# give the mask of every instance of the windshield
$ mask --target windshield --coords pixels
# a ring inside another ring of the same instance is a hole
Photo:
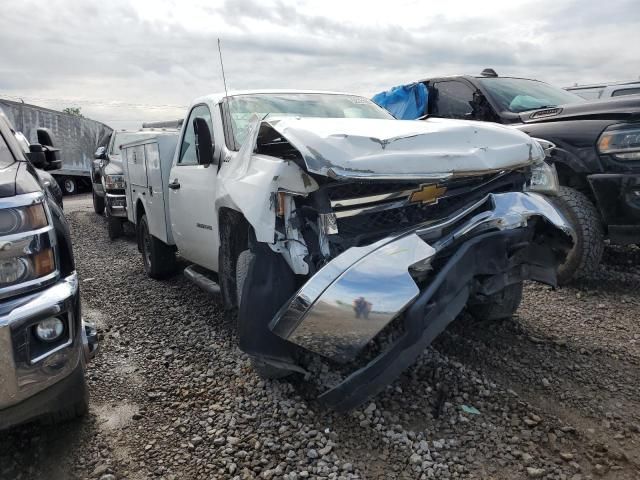
[[[157,136],[159,132],[115,132],[115,140],[111,144],[110,155],[120,155],[120,146],[134,141],[142,140],[153,137]]]
[[[232,128],[236,145],[241,145],[248,133],[247,129],[252,116],[256,114],[260,117],[270,114],[281,116],[292,116],[334,118],[359,118],[382,119],[394,119],[392,115],[366,98],[358,96],[334,94],[284,93],[282,94],[267,94],[241,95],[229,97],[228,102],[232,123]]]
[[[0,169],[5,168],[14,163],[14,159],[12,154],[1,133],[0,136]]]
[[[557,87],[538,81],[534,80],[511,78],[499,78],[482,78],[478,80],[488,93],[491,98],[498,106],[501,111],[509,111],[514,113],[568,104],[586,102],[583,98]]]

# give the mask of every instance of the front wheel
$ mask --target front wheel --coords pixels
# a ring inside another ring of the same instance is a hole
[[[507,286],[502,290],[486,298],[482,303],[470,304],[468,308],[469,313],[479,321],[494,321],[506,319],[512,317],[517,310],[521,302],[523,293],[523,283],[519,282]]]
[[[114,217],[109,215],[107,219],[108,223],[107,227],[110,240],[113,240],[121,236],[123,232],[123,228],[122,221],[119,217]]]
[[[84,373],[84,369],[80,364],[76,369],[69,377],[70,387],[60,399],[61,407],[41,417],[41,422],[47,425],[69,422],[82,417],[86,415],[89,409],[89,393]]]
[[[604,232],[602,223],[599,213],[593,203],[582,193],[570,187],[560,187],[559,196],[552,199],[556,206],[572,225],[576,234],[575,242],[564,263],[558,267],[557,279],[559,284],[565,284],[574,278],[579,278],[595,272],[602,258],[604,247]]]
[[[96,194],[95,190],[92,189],[92,196],[94,212],[99,215],[103,215],[105,210],[105,198],[100,196]]]
[[[145,271],[150,278],[159,279],[164,278],[174,272],[176,267],[176,257],[174,249],[157,238],[150,234],[146,215],[142,215],[138,225],[138,232],[144,267]]]

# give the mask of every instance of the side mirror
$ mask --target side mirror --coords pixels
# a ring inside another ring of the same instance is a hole
[[[197,117],[193,119],[193,125],[195,136],[195,144],[198,164],[207,166],[213,163],[213,156],[214,152],[211,133],[208,125],[205,119],[201,117]]]
[[[37,134],[38,142],[42,145],[51,147],[55,146],[52,133],[49,129],[45,128],[37,128]]]
[[[96,159],[106,159],[106,147],[102,146],[99,146],[95,152],[94,157]]]
[[[46,159],[45,150],[41,144],[29,144],[29,151],[26,155],[35,168],[44,169],[48,163]]]

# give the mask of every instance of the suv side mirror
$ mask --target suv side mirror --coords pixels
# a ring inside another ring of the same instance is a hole
[[[213,163],[213,156],[214,152],[211,133],[208,125],[205,119],[201,117],[197,117],[193,119],[193,126],[196,140],[195,145],[198,162],[198,164],[207,166]]]
[[[95,159],[106,159],[106,147],[102,146],[101,146],[96,149],[94,156]]]
[[[35,168],[43,169],[47,166],[47,162],[44,148],[41,144],[29,144],[29,151],[26,155]]]
[[[39,144],[44,146],[53,147],[55,146],[52,133],[49,129],[45,128],[37,128],[37,137]]]

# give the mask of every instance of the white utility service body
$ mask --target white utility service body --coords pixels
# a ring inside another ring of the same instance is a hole
[[[126,187],[125,188],[127,204],[127,219],[135,225],[139,220],[138,213],[142,210],[146,214],[149,230],[152,235],[167,244],[174,244],[170,224],[168,203],[169,176],[179,135],[175,133],[164,133],[157,136],[125,144],[121,148]]]

